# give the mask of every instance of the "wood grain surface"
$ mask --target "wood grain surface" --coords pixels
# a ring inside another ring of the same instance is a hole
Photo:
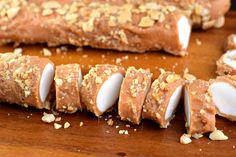
[[[118,157],[131,156],[139,157],[148,156],[236,156],[236,124],[217,116],[217,128],[224,131],[225,134],[229,136],[229,140],[225,141],[212,141],[208,139],[208,135],[199,140],[194,140],[190,145],[183,145],[179,143],[179,138],[185,131],[183,109],[183,103],[181,102],[175,118],[168,129],[161,129],[153,121],[143,120],[142,124],[138,126],[132,125],[127,129],[126,123],[119,120],[116,112],[106,114],[101,118],[97,118],[90,113],[84,112],[79,112],[73,115],[59,114],[62,118],[61,124],[67,121],[72,125],[67,129],[54,130],[53,124],[44,124],[41,119],[44,110],[38,110],[31,108],[26,109],[20,106],[3,103],[0,104],[0,157],[24,157],[28,156],[33,157],[60,157],[65,156],[69,157],[80,156],[114,156]],[[151,52],[144,54],[137,54],[104,50],[97,50],[84,47],[83,51],[77,52],[71,46],[66,54],[57,54],[54,47],[50,50],[54,53],[49,57],[55,64],[78,63],[84,66],[83,71],[84,75],[88,71],[89,67],[99,63],[111,63],[116,64],[117,58],[128,56],[128,59],[122,59],[120,65],[127,67],[132,65],[137,67],[150,68],[156,78],[159,73],[159,68],[164,68],[168,70],[173,70],[182,75],[184,69],[188,68],[190,72],[199,78],[207,80],[215,77],[215,72],[216,68],[215,61],[223,54],[223,44],[226,36],[232,33],[236,33],[236,12],[227,13],[226,24],[222,29],[213,29],[205,31],[194,31],[192,35],[189,50],[189,56],[182,58],[169,55],[163,52]],[[22,54],[37,55],[43,56],[39,52],[46,46],[42,45],[35,46],[22,46],[24,52]],[[12,45],[0,47],[0,52],[5,52],[14,50]],[[114,121],[114,126],[108,126],[105,119],[111,114]],[[117,134],[121,128],[129,131],[129,135],[123,135]],[[202,45],[196,45],[197,38],[201,41]],[[80,122],[84,122],[84,126],[80,127]],[[114,127],[118,125],[118,130]]]

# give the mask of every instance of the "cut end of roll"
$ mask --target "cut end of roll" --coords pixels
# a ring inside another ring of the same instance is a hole
[[[219,81],[212,83],[210,87],[211,92],[213,101],[220,114],[227,118],[234,117],[236,121],[236,103],[235,105],[236,99],[236,88],[232,85],[229,83],[221,81],[217,82]]]
[[[103,113],[104,112],[113,106],[114,104],[117,100],[118,99],[121,86],[122,82],[124,78],[122,74],[118,73],[111,75],[102,85],[98,93],[96,101],[97,103],[97,107],[99,111]]]
[[[176,88],[174,92],[170,98],[167,109],[166,110],[165,116],[165,120],[167,120],[171,118],[173,116],[174,112],[176,109],[181,97],[182,91],[183,86],[180,86]]]
[[[187,49],[187,48],[189,44],[190,37],[191,31],[191,26],[187,17],[183,16],[181,16],[179,20],[177,25],[179,34],[179,40],[181,44],[183,49]]]
[[[190,105],[190,101],[189,94],[186,88],[185,87],[184,94],[184,106],[186,121],[186,127],[188,128],[190,126],[191,112]]]
[[[231,67],[231,68],[236,69],[236,59],[235,61],[236,54],[236,50],[228,50],[223,56],[223,63]]]
[[[55,71],[54,66],[53,64],[49,63],[45,66],[45,67],[42,73],[41,79],[40,82],[40,87],[39,91],[40,89],[39,95],[40,93],[40,99],[42,103],[44,103],[49,93],[51,86],[51,85],[53,81]]]

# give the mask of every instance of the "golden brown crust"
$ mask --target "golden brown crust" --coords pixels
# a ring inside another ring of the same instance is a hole
[[[66,64],[68,65],[64,65],[56,66],[55,79],[54,77],[55,82],[56,96],[56,109],[61,112],[72,113],[76,112],[78,109],[82,111],[82,107],[80,101],[80,90],[81,82],[79,82],[82,76],[81,71],[80,65],[78,64]]]
[[[89,70],[89,73],[84,76],[84,79],[82,83],[81,90],[81,100],[83,104],[83,108],[85,108],[90,111],[94,113],[97,116],[101,116],[99,115],[103,114],[97,107],[96,98],[97,100],[97,95],[100,89],[103,84],[108,78],[114,74],[119,73],[123,75],[125,74],[125,70],[123,67],[115,66],[117,65],[103,64],[99,64]]]
[[[187,55],[187,50],[182,45],[179,40],[179,33],[177,29],[177,22],[183,15],[173,6],[167,4],[159,5],[147,5],[144,3],[136,5],[133,3],[128,3],[122,0],[116,1],[97,1],[93,0],[74,2],[73,3],[69,0],[65,1],[63,5],[61,1],[57,1],[53,5],[47,2],[42,3],[41,1],[37,0],[26,1],[24,0],[19,0],[24,2],[14,7],[14,5],[7,1],[1,3],[7,3],[8,8],[13,8],[14,12],[9,16],[4,14],[0,21],[0,38],[2,41],[30,43],[47,43],[51,45],[70,44],[78,46],[88,46],[107,49],[114,49],[122,51],[143,52],[150,50],[156,50],[163,49],[175,55]],[[8,11],[9,9],[4,8],[3,10]]]
[[[42,73],[44,69],[47,64],[51,64],[54,65],[49,59],[45,58],[41,58],[34,56],[22,56],[18,54],[17,54],[10,53],[0,54],[0,100],[5,102],[12,103],[20,104],[26,107],[29,106],[33,106],[40,109],[45,108],[47,108],[43,102],[41,102],[39,92],[39,87],[42,74]]]
[[[142,109],[146,96],[151,84],[151,79],[152,73],[151,75],[150,70],[138,69],[138,70],[133,67],[129,67],[127,70],[124,81],[123,82],[121,88],[118,106],[119,117],[120,115],[121,119],[121,120],[125,120],[133,123],[134,124],[139,124],[141,120],[141,117]]]
[[[142,115],[143,118],[153,120],[159,124],[161,128],[167,128],[167,125],[168,127],[170,121],[173,117],[169,119],[165,119],[165,115],[168,105],[170,98],[177,88],[184,85],[185,84],[185,80],[183,79],[178,75],[172,72],[164,72],[153,82],[151,88],[148,93],[145,102],[143,106],[143,110]]]
[[[186,126],[188,130],[188,134],[192,135],[197,134],[202,134],[208,132],[214,131],[215,129],[215,116],[216,112],[213,103],[212,99],[209,93],[208,94],[209,83],[205,81],[201,80],[196,80],[191,83],[186,84],[185,89],[188,94],[189,98],[190,112],[190,125]]]

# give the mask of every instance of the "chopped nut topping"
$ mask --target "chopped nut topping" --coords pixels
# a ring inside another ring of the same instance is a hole
[[[55,82],[57,86],[62,86],[63,82],[63,80],[61,79],[55,79]]]
[[[140,27],[150,27],[154,25],[155,21],[151,18],[148,16],[144,16],[146,17],[143,17],[138,25]]]
[[[221,130],[217,130],[216,128],[216,130],[212,132],[209,136],[210,139],[213,140],[228,140],[228,138]]]
[[[48,114],[44,112],[43,115],[43,117],[41,119],[43,122],[50,123],[55,121],[55,116],[52,114]]]
[[[168,83],[172,83],[180,79],[181,77],[179,75],[175,74],[171,74],[167,76],[166,81]]]
[[[184,74],[184,78],[191,83],[192,82],[197,79],[196,78],[194,75],[190,74]]]
[[[56,9],[61,7],[61,4],[59,2],[55,1],[47,1],[42,3],[42,7],[45,9]]]
[[[94,18],[92,18],[87,22],[82,23],[82,28],[84,32],[92,32],[94,28]]]
[[[54,123],[54,127],[55,129],[59,129],[62,128],[62,125],[57,123]]]
[[[120,36],[122,42],[126,44],[128,44],[128,40],[126,35],[124,31],[125,30],[120,30],[118,33]]]
[[[42,13],[42,16],[47,16],[53,14],[53,10],[49,9],[44,9]]]
[[[64,125],[65,130],[66,129],[70,127],[70,123],[69,122],[65,122]]]
[[[183,144],[188,144],[192,142],[191,137],[190,139],[191,136],[187,134],[183,134],[180,138],[180,143]]]
[[[7,9],[7,12],[6,12],[9,19],[11,19],[15,17],[18,13],[20,11],[20,7],[14,7]]]
[[[22,48],[17,48],[15,49],[14,49],[13,53],[18,54],[22,54],[23,50]]]

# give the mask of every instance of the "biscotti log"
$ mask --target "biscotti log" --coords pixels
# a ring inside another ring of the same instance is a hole
[[[173,6],[167,4],[163,5],[156,2],[150,3],[142,3],[138,5],[134,3],[130,3],[123,1],[97,1],[93,0],[83,1],[50,1],[32,0],[28,1],[24,0],[19,0],[13,1],[8,0],[0,2],[0,43],[14,42],[19,43],[46,43],[51,46],[65,44],[69,44],[79,46],[89,46],[97,48],[109,49],[113,49],[121,51],[144,52],[150,50],[158,50],[162,49],[175,55],[179,55],[183,56],[187,54],[187,49],[189,42],[191,29],[191,25],[187,17],[185,16]]]
[[[216,63],[217,67],[217,69],[216,73],[219,75],[228,75],[226,74],[235,75],[236,73],[236,62],[235,57],[236,59],[236,49],[232,50],[228,50],[225,54],[223,54],[220,58]]]
[[[184,95],[185,101],[185,106],[186,126],[189,135],[195,136],[196,135],[203,134],[209,132],[211,132],[215,130],[215,113],[216,115],[215,107],[213,104],[213,102],[209,92],[208,93],[209,86],[209,82],[201,80],[195,80],[187,83],[185,87],[185,97]]]
[[[215,79],[210,80],[210,93],[211,93],[214,104],[216,106],[217,114],[230,120],[235,121],[236,121],[236,79],[236,75],[227,75],[223,76],[219,76]]]
[[[81,69],[79,64],[69,64],[65,65],[62,65],[56,66],[55,79],[54,77],[55,82],[56,98],[56,109],[61,112],[72,113],[76,112],[78,110],[82,110],[82,106],[80,102],[80,89],[82,82],[82,76]]]
[[[151,79],[152,73],[151,75],[150,70],[138,69],[133,68],[135,67],[129,67],[127,70],[124,81],[123,82],[121,88],[118,105],[118,110],[121,120],[125,120],[133,123],[134,124],[139,124],[141,120],[142,109],[146,96],[151,84]]]
[[[35,107],[39,109],[48,108],[47,104],[45,102],[51,87],[53,81],[54,73],[54,65],[49,59],[45,58],[41,58],[34,56],[22,56],[19,54],[9,53],[0,54],[0,101],[11,103],[14,103],[22,105],[26,107],[31,106]]]
[[[97,116],[101,115],[113,106],[117,100],[119,96],[120,89],[125,73],[125,68],[114,65],[104,64],[99,64],[94,67],[90,69],[88,74],[85,75],[83,81],[82,80],[81,93],[81,100],[83,104],[83,108],[84,108],[92,112]]]
[[[232,34],[228,36],[225,42],[224,50],[226,51],[229,50],[234,50],[235,49],[236,51],[236,34]]]
[[[147,119],[153,120],[159,124],[161,128],[167,128],[167,127],[174,116],[174,113],[176,109],[182,94],[183,85],[185,84],[185,80],[183,79],[178,75],[172,72],[166,72],[162,70],[162,72],[160,76],[153,82],[150,90],[147,95],[145,102],[143,106],[142,118]]]

